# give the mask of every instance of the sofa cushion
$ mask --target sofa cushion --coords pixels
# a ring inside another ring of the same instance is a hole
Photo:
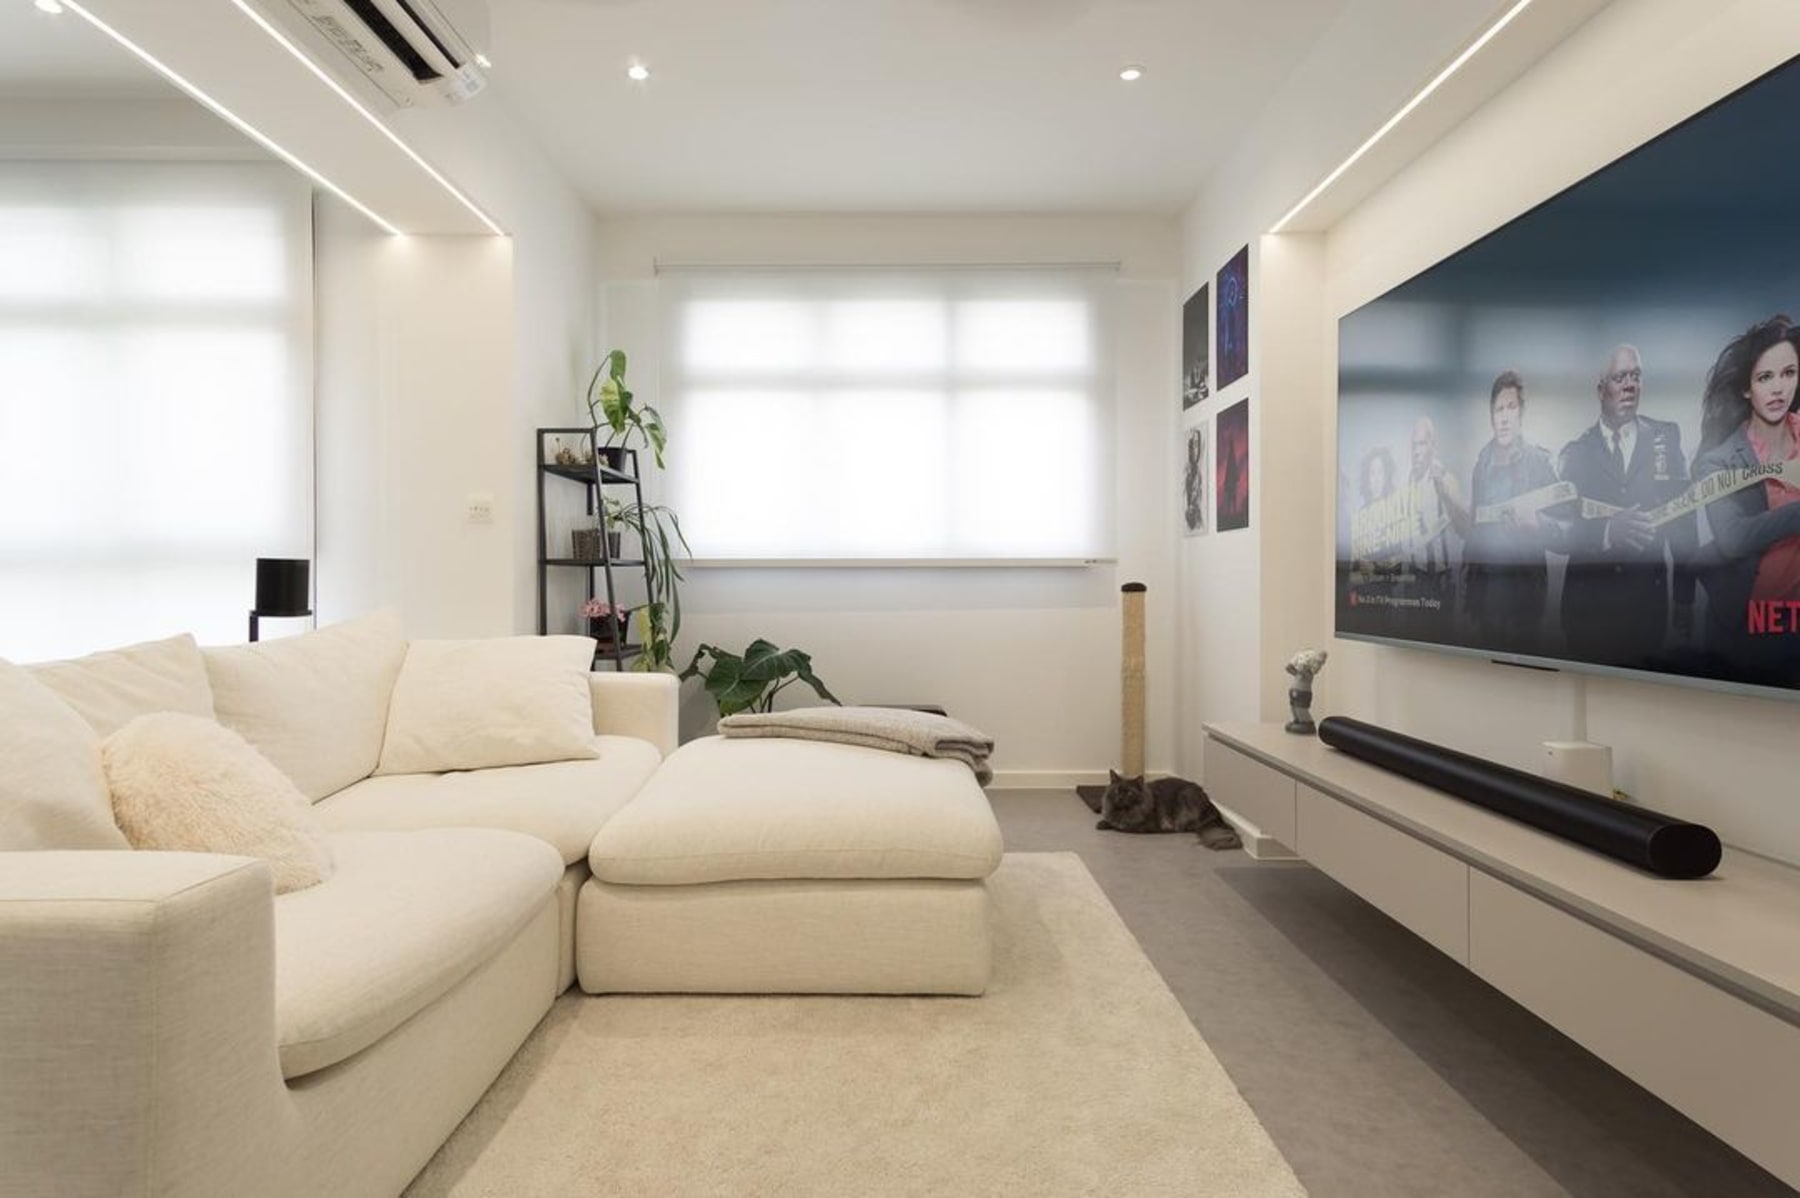
[[[588,679],[595,649],[591,638],[571,636],[515,637],[470,640],[416,640],[411,643],[393,690],[385,740],[375,773],[386,774],[467,770],[594,757],[592,701]]]
[[[952,760],[918,758],[865,747],[802,740],[709,738],[688,743],[670,756],[631,802],[599,830],[589,857],[594,876],[609,883],[667,885],[750,879],[855,878],[984,878],[999,865],[1002,841],[989,802],[966,765]]]
[[[631,737],[601,736],[593,738],[599,756],[595,759],[496,768],[470,772],[386,775],[370,778],[322,801],[315,809],[327,828],[335,830],[389,830],[463,826],[501,828],[533,835],[555,847],[566,865],[585,859],[597,830],[634,796],[660,763],[660,754],[647,742]]]
[[[332,860],[322,827],[293,783],[238,734],[210,719],[164,711],[138,717],[102,742],[102,756],[115,819],[134,849],[216,853],[260,858],[271,863],[277,895],[316,885],[332,874]]]
[[[441,829],[402,833],[342,833],[330,837],[337,868],[329,882],[275,900],[276,1016],[280,1063],[284,1077],[297,1078],[343,1060],[375,1042],[453,988],[504,947],[552,899],[564,868],[555,851],[535,838],[498,830]],[[554,978],[540,979],[547,992]]]
[[[99,737],[108,737],[140,715],[171,711],[212,720],[215,714],[212,693],[201,652],[192,635],[184,635],[101,652],[78,659],[29,665],[32,675],[61,698],[94,728]]]
[[[99,738],[85,720],[22,667],[0,659],[0,809],[0,851],[55,849],[126,849],[130,846],[114,823],[101,763]]]
[[[384,611],[299,636],[241,646],[203,649],[218,720],[237,731],[288,776],[308,799],[315,801],[371,774],[379,758],[391,694],[406,648],[397,614]]]

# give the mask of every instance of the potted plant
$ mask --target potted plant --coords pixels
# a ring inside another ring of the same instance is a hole
[[[623,525],[622,518],[625,505],[620,500],[607,496],[602,496],[602,504],[605,518],[600,526],[606,530],[607,558],[615,560],[623,556]]]
[[[764,713],[771,711],[775,695],[796,681],[805,682],[822,698],[835,705],[841,705],[812,670],[810,655],[798,650],[784,650],[759,637],[740,656],[703,643],[679,678],[702,677],[707,692],[713,695],[722,717],[746,711]],[[703,668],[702,661],[710,658],[710,663]]]
[[[634,661],[634,668],[647,671],[673,669],[672,651],[681,623],[679,585],[683,578],[676,555],[677,545],[683,553],[690,552],[675,512],[664,505],[635,502],[621,504],[615,517],[609,508],[609,518],[637,535],[646,569],[647,601],[636,610],[643,653]]]
[[[626,468],[625,451],[636,441],[652,450],[657,466],[662,467],[666,434],[660,415],[653,406],[636,404],[633,394],[625,385],[627,358],[622,349],[609,352],[595,372],[587,388],[586,398],[594,433],[597,459],[604,457],[609,468],[622,471]]]
[[[629,624],[630,610],[623,605],[614,606],[602,599],[590,598],[582,605],[581,614],[587,623],[588,633],[605,649],[626,641]]]

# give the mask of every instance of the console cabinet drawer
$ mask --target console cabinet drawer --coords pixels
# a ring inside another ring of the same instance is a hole
[[[1292,848],[1295,834],[1295,779],[1214,740],[1208,747],[1205,758],[1205,787],[1212,799],[1253,824],[1264,834]]]
[[[1326,794],[1300,783],[1297,787],[1297,839],[1292,846],[1308,862],[1463,965],[1468,963],[1468,902],[1469,868],[1465,863]]]
[[[1470,890],[1470,967],[1482,978],[1788,1183],[1800,1188],[1800,1029],[1484,872],[1473,871]]]

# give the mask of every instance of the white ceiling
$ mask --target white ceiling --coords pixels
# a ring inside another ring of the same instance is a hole
[[[595,208],[604,213],[660,211],[917,212],[1179,212],[1193,200],[1209,168],[1347,4],[1343,0],[673,0],[490,0],[494,86]],[[654,72],[645,84],[628,81],[624,68],[638,57]],[[1117,73],[1128,62],[1145,66],[1144,79],[1126,85]]]
[[[145,96],[168,97],[180,94],[132,55],[70,12],[54,16],[39,12],[29,0],[0,0],[0,96],[46,98],[62,96],[96,98]]]

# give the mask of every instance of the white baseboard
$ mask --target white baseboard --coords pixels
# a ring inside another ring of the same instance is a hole
[[[1214,806],[1230,825],[1238,831],[1245,853],[1254,859],[1268,861],[1279,860],[1290,861],[1301,860],[1300,856],[1286,845],[1261,831],[1257,826],[1215,800]]]
[[[999,770],[986,788],[992,790],[1049,789],[1067,790],[1079,785],[1105,785],[1109,782],[1107,770],[1091,771],[1067,770],[1063,771]],[[1146,775],[1152,779],[1169,776],[1168,771],[1150,770]]]

